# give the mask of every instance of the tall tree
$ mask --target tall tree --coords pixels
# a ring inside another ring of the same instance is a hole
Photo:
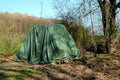
[[[94,49],[93,48],[94,53],[94,57],[98,56],[96,54],[96,45],[94,37],[94,27],[92,14],[93,11],[91,5],[92,7],[91,2],[93,0],[88,0],[88,4],[90,11],[90,19],[91,23],[92,35],[92,42]]]
[[[120,8],[120,0],[119,1],[117,0],[97,0],[99,4],[102,14],[102,19],[104,32],[105,40],[106,53],[114,53],[114,52],[116,49],[116,44],[114,43],[116,43],[118,38],[117,35],[116,19],[116,12],[117,8]]]

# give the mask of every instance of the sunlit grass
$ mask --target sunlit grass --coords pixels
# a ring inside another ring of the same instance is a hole
[[[0,80],[26,80],[26,78],[31,77],[35,77],[33,75],[37,73],[38,73],[40,72],[29,68],[16,68],[12,69],[0,68]]]
[[[6,37],[8,38],[4,37],[0,37],[0,55],[4,56],[5,55],[10,55],[16,53],[17,53],[17,52],[19,49],[21,45],[23,38],[19,37]]]

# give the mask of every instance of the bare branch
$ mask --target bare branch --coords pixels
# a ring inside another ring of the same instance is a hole
[[[120,1],[116,6],[116,8],[120,8]]]

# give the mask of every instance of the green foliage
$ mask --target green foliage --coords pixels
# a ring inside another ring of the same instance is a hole
[[[2,68],[1,66],[0,71],[0,80],[26,80],[26,78],[31,76],[36,73],[39,73],[37,71],[32,69],[26,68],[14,68],[10,69]]]
[[[0,55],[4,56],[8,56],[13,54],[17,52],[19,50],[21,43],[23,39],[20,37],[9,37],[7,38],[0,38]]]
[[[0,54],[3,54],[5,51],[5,42],[4,38],[0,38]]]

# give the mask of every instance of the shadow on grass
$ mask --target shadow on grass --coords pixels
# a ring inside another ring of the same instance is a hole
[[[8,75],[4,73],[0,73],[0,80],[25,80],[23,76],[17,75]]]
[[[40,80],[38,78],[33,76],[33,74],[37,73],[35,72],[31,69],[23,68],[18,68],[12,69],[0,68],[0,80],[24,80],[29,77],[34,79],[35,80]]]

